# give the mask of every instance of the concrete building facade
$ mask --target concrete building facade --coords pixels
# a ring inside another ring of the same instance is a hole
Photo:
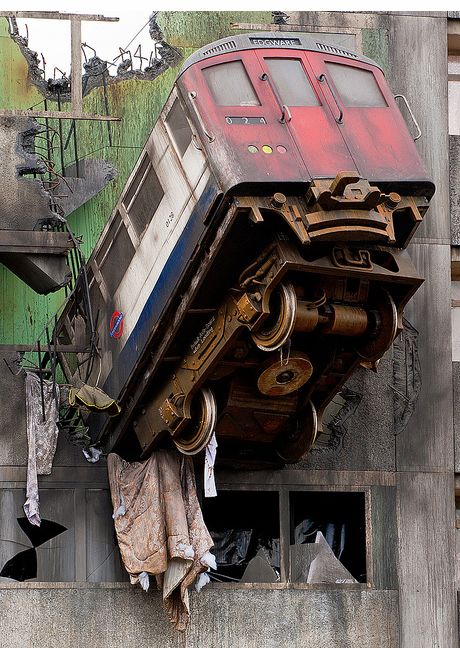
[[[0,577],[0,648],[117,646],[270,647],[455,648],[458,644],[457,576],[455,495],[456,473],[460,473],[459,440],[460,347],[457,337],[459,220],[458,210],[460,93],[457,100],[456,56],[459,51],[460,15],[443,12],[286,12],[283,26],[274,25],[272,13],[218,12],[163,13],[158,14],[155,24],[165,42],[184,57],[205,44],[232,33],[271,29],[308,33],[376,60],[384,70],[394,93],[406,95],[423,133],[416,144],[437,187],[428,212],[409,247],[410,255],[425,281],[407,308],[405,330],[374,373],[361,368],[346,386],[355,398],[331,424],[321,444],[299,464],[281,470],[217,472],[217,487],[235,525],[244,506],[255,511],[262,495],[267,513],[279,523],[280,581],[275,583],[212,583],[199,594],[192,593],[192,621],[185,635],[178,634],[167,624],[158,592],[144,593],[128,584],[117,550],[104,460],[90,466],[80,451],[61,434],[51,476],[40,477],[41,516],[64,526],[66,531],[37,548],[37,577],[23,582]],[[0,567],[20,551],[31,547],[16,519],[22,516],[27,461],[24,374],[14,372],[14,345],[32,344],[63,297],[60,292],[50,297],[39,296],[2,267],[0,341]],[[105,124],[78,126],[78,156],[66,153],[65,164],[71,168],[76,158],[99,157],[117,168],[117,178],[68,215],[74,232],[83,236],[85,253],[90,253],[167,96],[181,63],[176,60],[152,78],[120,77],[105,89],[110,113],[123,117],[121,124],[112,126],[111,141]],[[343,507],[360,512],[361,540],[355,547],[364,564],[356,584],[310,584],[294,578],[294,526],[315,505],[315,498],[325,507]],[[42,89],[34,83],[24,54],[8,32],[6,19],[0,17],[0,82],[7,98],[1,107],[26,108],[43,98]],[[100,113],[105,88],[98,86],[84,97],[85,109]],[[239,510],[241,492],[254,494]]]

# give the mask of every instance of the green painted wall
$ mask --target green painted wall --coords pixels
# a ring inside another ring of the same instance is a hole
[[[105,158],[118,169],[118,177],[98,195],[73,213],[68,219],[76,235],[83,236],[83,251],[88,257],[108,218],[168,95],[178,70],[170,69],[153,81],[131,79],[110,84],[108,88],[109,112],[123,119],[120,123],[112,125],[112,146],[108,145],[107,124],[79,121],[77,128],[79,157]],[[0,343],[15,344],[30,343],[38,337],[45,324],[64,300],[64,291],[45,297],[37,295],[4,267],[0,267]],[[166,40],[180,49],[184,58],[202,45],[232,33],[231,22],[270,23],[271,12],[163,12],[158,19]],[[28,78],[27,64],[17,44],[9,38],[6,19],[0,19],[0,108],[28,108],[43,99],[38,91]],[[84,109],[89,112],[104,113],[103,89],[98,87],[84,99]],[[70,122],[63,122],[65,141]],[[57,108],[50,103],[49,109]],[[56,128],[57,123],[50,122]]]

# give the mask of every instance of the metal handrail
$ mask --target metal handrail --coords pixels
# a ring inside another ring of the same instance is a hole
[[[198,94],[194,91],[187,93],[192,103],[195,113],[203,131],[209,142],[214,142],[215,138],[207,129],[205,125],[201,115],[195,102],[197,95]]]
[[[267,81],[276,99],[281,110],[281,118],[279,119],[280,123],[285,123],[292,120],[292,116],[289,107],[285,104],[283,104],[280,96],[275,86],[266,72],[262,74],[258,78],[263,81]],[[287,119],[285,118],[287,113]]]
[[[326,82],[327,85],[339,111],[339,118],[335,117],[335,121],[340,124],[344,123],[343,122],[343,111],[340,105],[337,97],[334,90],[330,84],[328,79],[324,73],[323,73],[318,77],[317,78],[320,83]]]
[[[418,132],[417,136],[413,138],[415,142],[417,140],[421,137],[422,133],[422,132],[418,123],[412,111],[408,101],[406,97],[402,94],[393,95],[395,99],[399,98],[403,99],[403,100],[410,115],[415,125]]]

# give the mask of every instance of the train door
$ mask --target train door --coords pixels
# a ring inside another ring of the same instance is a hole
[[[308,59],[315,77],[321,87],[337,126],[341,131],[357,165],[359,173],[365,178],[372,181],[385,181],[394,180],[396,171],[402,181],[427,177],[426,173],[404,121],[380,69],[359,61],[340,59],[331,55],[313,52],[308,52]]]
[[[279,104],[280,119],[286,123],[296,142],[302,157],[312,178],[331,177],[342,171],[358,171],[349,150],[317,82],[311,71],[305,53],[301,51],[283,50],[257,51],[266,80]]]
[[[216,173],[226,187],[231,188],[246,182],[256,183],[279,182],[308,183],[311,179],[299,153],[295,142],[286,124],[279,121],[279,111],[275,96],[263,76],[263,71],[254,51],[249,50],[220,55],[194,65],[185,72],[180,79],[180,83],[204,135],[204,142]]]

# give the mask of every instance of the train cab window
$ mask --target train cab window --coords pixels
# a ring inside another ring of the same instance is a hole
[[[277,88],[283,103],[289,106],[318,106],[320,103],[307,77],[300,60],[283,58],[277,59],[266,59],[266,63],[270,74]]]
[[[379,88],[373,73],[369,71],[354,67],[340,64],[330,63],[325,63],[334,84],[340,95],[343,105],[347,107],[381,107],[388,106]]]
[[[178,99],[176,99],[173,104],[166,118],[166,124],[172,136],[180,155],[183,156],[187,149],[192,139],[192,132],[184,112]]]
[[[110,226],[104,241],[96,257],[96,262],[98,265],[110,295],[114,294],[127,270],[135,253],[135,249],[118,211]]]
[[[258,106],[260,103],[242,61],[234,61],[208,67],[203,69],[203,74],[213,98],[217,105],[226,106]]]

